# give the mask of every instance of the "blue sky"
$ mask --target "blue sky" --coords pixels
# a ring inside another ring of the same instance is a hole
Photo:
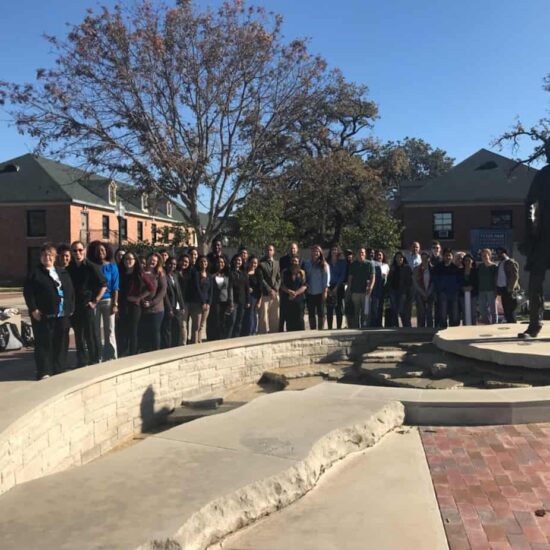
[[[494,138],[511,126],[518,115],[526,126],[548,114],[550,94],[542,89],[542,79],[550,71],[548,33],[550,18],[550,1],[543,0],[460,0],[265,0],[258,3],[284,16],[284,31],[287,38],[309,37],[311,50],[325,57],[331,66],[340,67],[347,79],[369,85],[371,98],[379,104],[381,118],[376,123],[374,134],[383,140],[419,137],[445,150],[459,162],[483,146],[489,149]],[[97,6],[94,0],[18,0],[3,11],[2,31],[0,35],[0,80],[21,81],[33,80],[36,67],[49,67],[53,62],[48,46],[40,36],[44,33],[61,35],[67,32],[66,22],[74,23],[81,20],[87,7]],[[0,110],[0,161],[32,150],[33,140],[19,135],[9,122],[6,112]],[[220,2],[199,0],[200,6],[215,5]],[[512,151],[507,148],[502,153],[511,157]],[[530,151],[527,145],[519,154]]]

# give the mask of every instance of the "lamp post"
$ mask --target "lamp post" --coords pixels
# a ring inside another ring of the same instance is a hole
[[[118,223],[118,248],[121,248],[122,244],[122,230],[125,216],[126,212],[126,209],[120,200],[118,201],[115,211],[117,217]]]

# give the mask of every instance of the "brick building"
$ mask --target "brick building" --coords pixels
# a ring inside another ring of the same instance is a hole
[[[37,262],[39,248],[46,241],[57,243],[82,240],[85,244],[96,239],[107,241],[116,245],[119,241],[119,220],[116,209],[121,203],[126,211],[120,229],[122,243],[139,241],[158,242],[163,228],[182,225],[184,221],[181,207],[173,202],[165,200],[154,200],[130,186],[99,176],[86,176],[82,170],[47,159],[28,154],[5,162],[0,168],[10,165],[18,165],[19,171],[0,171],[0,225],[3,244],[3,256],[0,265],[0,283],[21,281],[25,277],[29,267]],[[195,244],[194,231],[188,230],[189,244]]]
[[[515,161],[482,148],[443,175],[425,182],[417,182],[403,188],[397,213],[404,225],[403,246],[407,248],[414,239],[420,241],[423,248],[428,248],[433,239],[439,240],[443,246],[476,252],[478,247],[506,244],[511,249],[524,238],[525,215],[525,200],[532,180],[537,170],[521,165],[516,167]]]

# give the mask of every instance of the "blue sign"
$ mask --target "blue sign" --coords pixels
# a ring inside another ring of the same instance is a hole
[[[493,228],[489,229],[471,229],[470,234],[471,252],[474,257],[478,257],[480,249],[487,248],[494,250],[499,247],[503,247],[507,249],[509,253],[512,253],[513,243],[513,229],[508,229]]]

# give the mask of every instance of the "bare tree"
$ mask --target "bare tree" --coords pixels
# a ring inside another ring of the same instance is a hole
[[[339,76],[328,73],[324,60],[309,54],[305,42],[297,40],[286,44],[282,37],[282,18],[260,8],[248,7],[240,0],[228,0],[216,11],[199,11],[188,1],[179,1],[176,7],[155,6],[149,0],[141,0],[133,7],[102,8],[98,13],[92,11],[62,39],[47,37],[56,55],[55,69],[37,69],[37,82],[29,84],[0,83],[0,101],[10,103],[15,122],[20,131],[37,139],[37,152],[61,159],[68,156],[79,159],[81,166],[130,181],[145,191],[180,200],[185,208],[186,222],[196,229],[200,244],[205,248],[257,181],[282,169],[289,156],[289,137],[301,120],[312,116],[330,80]],[[208,220],[201,228],[199,211],[207,212]]]

